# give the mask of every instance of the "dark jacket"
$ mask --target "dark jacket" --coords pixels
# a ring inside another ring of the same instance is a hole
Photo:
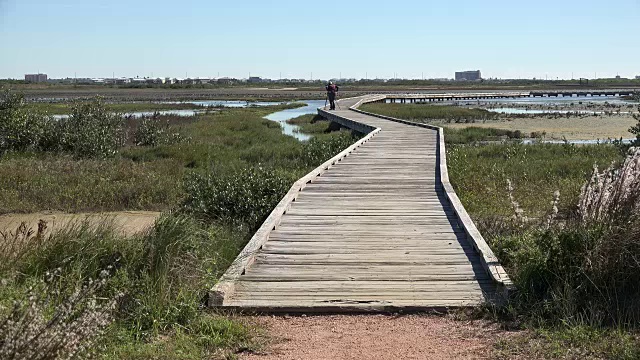
[[[339,89],[337,85],[335,84],[331,84],[326,86],[326,89],[328,93],[333,93],[333,94],[337,93]]]

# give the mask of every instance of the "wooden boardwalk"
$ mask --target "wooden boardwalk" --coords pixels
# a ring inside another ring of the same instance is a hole
[[[212,292],[212,305],[230,308],[275,312],[318,312],[423,310],[476,305],[495,298],[498,291],[509,285],[508,278],[466,215],[449,184],[444,165],[445,182],[441,170],[441,135],[438,130],[405,124],[353,111],[348,109],[362,98],[341,100],[340,109],[324,115],[335,121],[374,130],[368,136],[297,183],[274,211]]]

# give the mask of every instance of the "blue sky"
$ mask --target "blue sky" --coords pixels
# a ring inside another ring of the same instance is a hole
[[[40,71],[52,77],[97,77],[124,76],[219,76],[245,77],[249,76],[310,78],[347,77],[392,77],[394,73],[405,78],[453,77],[453,71],[481,69],[484,77],[570,78],[619,75],[630,77],[640,74],[640,0],[596,1],[550,0],[518,1],[372,1],[273,1],[138,0],[0,0],[0,78],[22,78],[24,73]]]

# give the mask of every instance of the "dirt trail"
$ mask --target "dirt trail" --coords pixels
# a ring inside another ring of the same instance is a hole
[[[81,222],[86,220],[93,224],[97,224],[107,221],[112,221],[116,228],[120,229],[124,235],[131,235],[145,230],[152,226],[157,218],[160,216],[160,212],[140,211],[123,211],[121,212],[89,213],[80,213],[74,214],[50,212],[44,212],[28,214],[12,214],[0,215],[0,231],[5,232],[9,231],[14,232],[22,222],[25,222],[28,228],[32,228],[35,232],[38,228],[38,224],[39,220],[43,220],[48,224],[44,235],[48,235],[53,231],[64,227],[75,222]]]
[[[261,354],[243,354],[240,359],[251,360],[294,359],[298,360],[345,359],[366,359],[370,360],[387,359],[489,359],[496,339],[509,335],[488,322],[478,321],[471,322],[457,321],[441,316],[420,316],[416,315],[400,316],[365,315],[359,316],[268,317],[264,316],[253,318],[257,324],[267,329],[272,341]]]

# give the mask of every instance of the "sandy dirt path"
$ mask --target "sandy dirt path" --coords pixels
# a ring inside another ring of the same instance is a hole
[[[251,360],[294,359],[298,360],[345,359],[366,359],[370,360],[387,359],[489,359],[496,339],[509,335],[494,325],[483,321],[457,321],[441,316],[428,316],[412,315],[402,316],[362,315],[358,316],[261,317],[252,318],[253,322],[266,329],[271,340],[262,353],[241,355],[240,359]]]
[[[160,216],[160,212],[140,211],[122,211],[120,212],[88,213],[80,213],[74,214],[50,212],[45,212],[26,214],[10,214],[0,215],[0,232],[14,232],[22,222],[26,222],[27,228],[32,228],[35,232],[38,228],[38,222],[43,219],[46,223],[45,236],[56,230],[77,222],[88,221],[93,224],[97,224],[107,221],[112,221],[114,226],[119,229],[126,235],[132,235],[145,230],[152,226],[157,218]]]

